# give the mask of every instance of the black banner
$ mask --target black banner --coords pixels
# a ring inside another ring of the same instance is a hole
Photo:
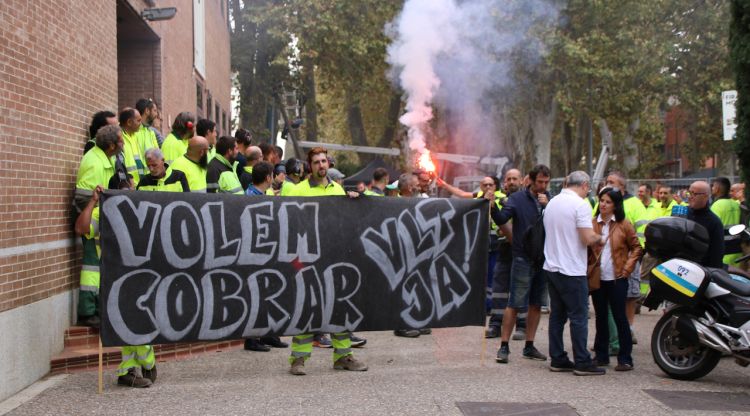
[[[305,333],[448,327],[484,324],[485,279],[487,271],[488,205],[484,200],[341,197],[298,198],[154,192],[105,191],[101,204],[101,335],[104,346],[222,340],[271,334],[290,335]]]

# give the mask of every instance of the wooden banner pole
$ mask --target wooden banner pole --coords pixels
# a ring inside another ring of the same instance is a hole
[[[101,336],[99,336],[98,357],[98,394],[103,394],[103,349],[102,345]]]

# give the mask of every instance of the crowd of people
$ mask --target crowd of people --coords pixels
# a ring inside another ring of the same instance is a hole
[[[214,121],[196,118],[190,111],[178,114],[165,138],[157,128],[158,108],[151,99],[140,99],[135,106],[122,109],[117,115],[103,110],[93,116],[76,181],[75,202],[77,209],[76,232],[83,237],[83,255],[78,308],[79,323],[96,328],[100,323],[98,307],[99,284],[98,197],[103,188],[145,191],[222,193],[297,197],[338,195],[383,197],[432,197],[437,189],[459,198],[482,198],[490,201],[492,222],[488,232],[487,307],[490,317],[485,337],[501,339],[496,362],[510,362],[510,340],[525,340],[522,357],[546,362],[547,356],[535,347],[534,342],[543,309],[550,311],[549,340],[552,371],[572,371],[579,375],[603,375],[610,356],[617,356],[617,371],[633,370],[632,345],[637,342],[632,329],[638,300],[641,296],[641,266],[645,228],[652,219],[672,215],[676,206],[688,206],[688,217],[706,226],[711,236],[711,250],[700,263],[713,268],[732,263],[741,252],[739,240],[724,231],[731,225],[748,221],[743,184],[731,184],[727,178],[717,178],[710,184],[698,180],[687,191],[674,193],[668,186],[639,185],[637,197],[627,192],[627,178],[620,172],[611,172],[592,194],[591,178],[580,170],[567,175],[563,190],[554,198],[548,191],[552,173],[546,165],[535,166],[525,176],[517,169],[508,169],[501,178],[487,176],[480,181],[478,192],[463,191],[422,170],[403,173],[393,183],[386,168],[375,169],[371,183],[360,183],[348,193],[341,184],[345,175],[334,167],[335,162],[324,148],[311,148],[305,161],[293,157],[283,160],[282,148],[254,140],[250,132],[239,128],[233,136],[218,136]],[[290,374],[305,375],[304,365],[314,347],[333,348],[334,369],[365,371],[368,366],[353,356],[351,348],[363,346],[367,340],[349,332],[329,334],[302,334],[291,338]],[[118,371],[118,385],[148,388],[156,379],[155,359],[151,345],[123,347],[123,359]],[[290,347],[277,336],[246,339],[245,349],[259,351]],[[587,348],[589,294],[596,314],[596,333],[592,359]],[[562,339],[563,325],[569,320],[573,343],[573,361],[568,358]],[[431,333],[429,329],[404,329],[394,331],[396,336],[415,337]],[[540,248],[527,230],[543,227],[546,236]],[[534,250],[545,253],[542,261]]]

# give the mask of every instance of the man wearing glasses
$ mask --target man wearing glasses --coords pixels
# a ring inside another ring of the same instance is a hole
[[[724,267],[723,263],[724,247],[724,234],[722,222],[709,208],[709,204],[710,188],[708,183],[703,181],[696,181],[691,184],[688,191],[688,206],[689,206],[687,218],[705,227],[709,235],[709,247],[707,252],[703,258],[698,262],[702,265],[708,267],[720,268]]]

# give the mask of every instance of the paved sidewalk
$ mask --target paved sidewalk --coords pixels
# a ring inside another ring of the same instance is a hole
[[[503,365],[493,361],[500,339],[483,340],[483,328],[471,327],[433,330],[433,334],[415,339],[397,338],[390,332],[357,333],[369,339],[366,347],[355,351],[356,356],[368,364],[371,369],[363,374],[332,370],[331,350],[316,349],[306,367],[308,375],[302,377],[288,375],[287,349],[264,353],[236,350],[205,355],[185,361],[160,363],[157,383],[149,389],[118,388],[113,371],[106,372],[104,395],[96,395],[97,372],[75,373],[9,413],[15,415],[77,414],[232,415],[258,414],[269,415],[462,415],[455,402],[547,402],[566,403],[582,415],[684,415],[728,414],[732,412],[673,411],[645,393],[645,389],[747,393],[750,389],[750,370],[739,367],[730,359],[724,359],[713,372],[699,381],[683,382],[666,378],[653,362],[649,349],[650,331],[662,312],[650,312],[636,316],[636,333],[640,343],[634,347],[635,371],[618,374],[609,367],[608,375],[597,377],[577,377],[569,373],[551,373],[547,363],[522,359],[523,341],[511,341],[511,363]],[[543,315],[537,347],[547,353],[547,315]],[[593,343],[593,318],[590,324],[589,344]]]

